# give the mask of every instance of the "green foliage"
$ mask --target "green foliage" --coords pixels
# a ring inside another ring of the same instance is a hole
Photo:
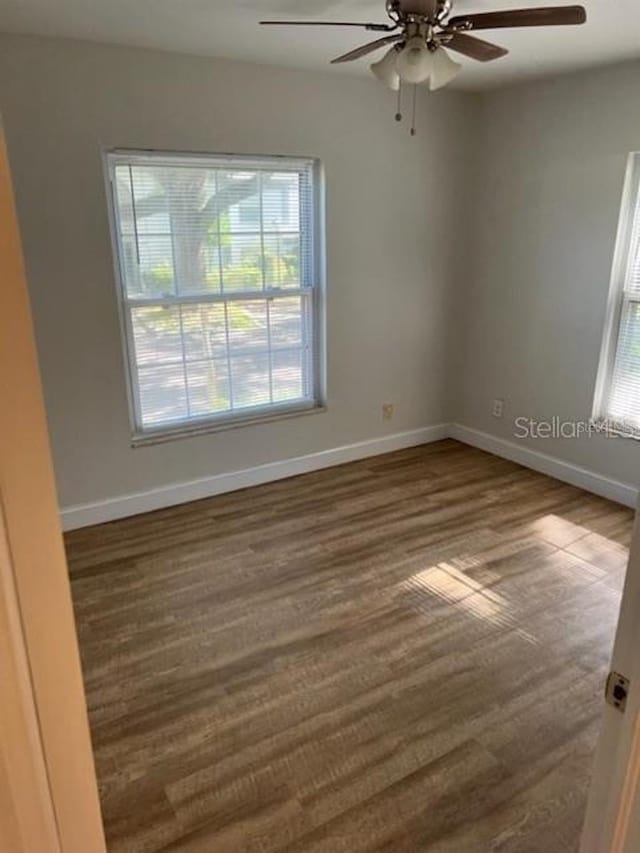
[[[262,286],[262,268],[254,264],[245,262],[241,265],[230,266],[223,269],[223,280],[225,290],[233,290],[238,291],[260,289]]]
[[[232,331],[239,331],[251,329],[257,327],[258,323],[250,312],[244,307],[238,304],[230,303],[227,308],[229,326]]]
[[[208,270],[205,276],[206,288],[204,289],[208,292],[213,292],[220,293],[220,275],[218,267]]]
[[[225,291],[261,290],[263,282],[263,269],[267,286],[280,287],[298,286],[300,279],[300,266],[297,252],[286,252],[287,241],[283,240],[277,251],[267,248],[262,253],[259,240],[252,246],[246,247],[235,262],[231,261],[233,250],[231,234],[221,235],[221,244],[218,245],[217,227],[212,226],[200,248],[208,257],[202,257],[202,289],[206,292],[220,292],[220,271],[218,263],[218,250],[222,257],[222,275]],[[173,266],[170,260],[165,260],[141,271],[142,285],[145,293],[157,296],[173,292],[175,277]]]
[[[174,275],[172,265],[167,261],[157,264],[142,273],[143,288],[146,293],[157,295],[162,295],[173,291],[173,287]]]
[[[223,278],[225,290],[250,290],[262,288],[263,263],[267,285],[279,287],[294,286],[299,283],[299,261],[296,254],[281,255],[279,259],[277,254],[266,249],[264,253],[264,263],[262,253],[256,248],[251,248],[242,253],[239,264],[226,264],[223,269]]]
[[[227,210],[217,217],[213,217],[207,224],[206,229],[206,242],[210,247],[215,248],[219,246],[226,247],[231,246],[231,235],[228,233],[230,229],[230,217]]]

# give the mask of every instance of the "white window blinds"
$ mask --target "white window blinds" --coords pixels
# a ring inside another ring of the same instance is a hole
[[[204,424],[246,419],[318,405],[318,264],[316,256],[314,163],[310,160],[153,154],[119,152],[108,155],[123,319],[135,432],[141,435]]]
[[[640,437],[640,155],[634,154],[630,159],[614,263],[612,288],[609,308],[608,327],[601,362],[595,414],[620,432]]]

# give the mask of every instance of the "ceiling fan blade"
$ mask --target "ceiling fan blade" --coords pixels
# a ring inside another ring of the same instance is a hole
[[[332,60],[330,64],[342,63],[352,61],[368,54],[386,45],[404,39],[403,35],[398,34],[390,36],[384,37],[368,43],[359,47]]]
[[[457,52],[481,62],[486,62],[498,59],[508,54],[509,50],[473,36],[462,33],[454,33],[450,40],[444,42],[446,47]]]
[[[362,28],[371,31],[379,31],[384,32],[396,29],[398,25],[394,24],[361,23],[351,22],[341,22],[319,21],[308,20],[304,21],[270,21],[260,21],[259,24],[266,26],[311,26],[334,27],[353,27]]]
[[[548,7],[480,13],[457,16],[449,20],[448,25],[452,27],[470,25],[471,30],[501,28],[549,26],[583,24],[586,20],[586,10],[581,6],[566,6],[564,7]]]
[[[428,18],[433,18],[438,10],[438,0],[399,0],[399,9],[403,15],[409,15],[413,14],[427,17]]]

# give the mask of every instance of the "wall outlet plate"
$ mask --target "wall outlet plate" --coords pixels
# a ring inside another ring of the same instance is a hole
[[[382,408],[383,420],[390,420],[393,418],[394,410],[394,404],[390,403],[383,403]]]
[[[504,400],[499,398],[493,399],[492,412],[492,416],[496,418],[502,418],[504,414]]]

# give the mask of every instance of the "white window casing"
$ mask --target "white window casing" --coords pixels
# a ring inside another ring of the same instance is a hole
[[[323,409],[323,302],[319,170],[316,160],[297,158],[117,151],[106,153],[110,209],[134,444]]]
[[[594,418],[615,433],[634,438],[640,438],[640,153],[632,153],[629,158],[616,244],[609,295],[605,328],[594,401]]]

